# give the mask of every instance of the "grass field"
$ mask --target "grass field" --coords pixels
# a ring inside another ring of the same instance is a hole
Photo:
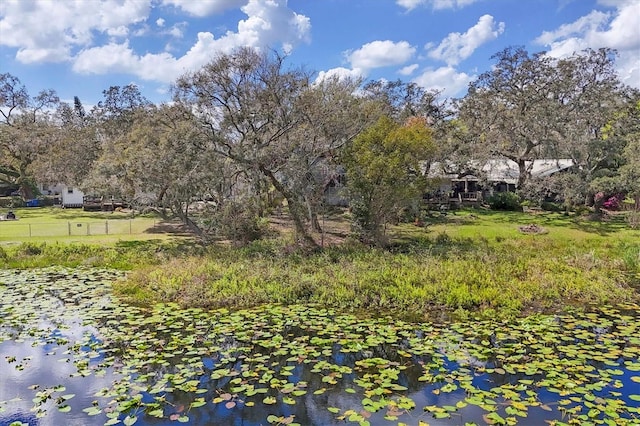
[[[443,233],[455,238],[468,238],[493,242],[505,240],[539,238],[548,239],[561,243],[565,242],[570,245],[585,241],[640,241],[640,230],[630,228],[622,214],[607,216],[599,220],[593,220],[583,216],[550,212],[529,213],[483,210],[464,210],[451,213],[444,217],[434,217],[426,222],[426,229],[406,224],[392,228],[390,232],[396,240],[410,242],[428,235],[439,234]],[[545,231],[544,235],[524,235],[518,228],[532,224],[541,227]]]
[[[128,212],[86,212],[80,209],[42,208],[13,209],[17,217],[17,221],[0,221],[0,245],[14,245],[23,242],[49,242],[110,244],[123,240],[135,240],[164,239],[171,238],[170,234],[162,231],[164,223],[158,217],[134,215]],[[7,214],[3,210],[0,214]]]
[[[461,316],[479,312],[486,316],[503,315],[519,315],[532,312],[561,310],[566,307],[637,302],[640,296],[640,231],[629,229],[621,217],[597,222],[555,213],[531,215],[522,213],[479,211],[460,212],[430,219],[425,227],[404,224],[390,228],[391,244],[388,250],[373,249],[348,240],[317,253],[301,253],[296,247],[272,241],[260,241],[242,249],[212,248],[206,256],[172,259],[168,263],[134,272],[129,281],[117,286],[119,292],[137,303],[148,303],[176,301],[185,306],[218,307],[244,307],[272,303],[310,303],[342,309],[425,317],[441,311]],[[519,227],[536,224],[542,232],[534,235],[522,233]]]

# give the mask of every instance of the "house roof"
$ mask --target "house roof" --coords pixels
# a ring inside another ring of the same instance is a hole
[[[518,180],[519,170],[517,163],[507,159],[490,159],[481,166],[480,162],[474,161],[469,163],[469,170],[480,170],[489,182],[504,182],[510,184],[516,184]],[[531,177],[536,178],[546,177],[574,166],[574,161],[570,159],[540,159],[526,162]],[[451,173],[446,173],[445,170],[452,169],[453,164],[445,164],[437,162],[431,164],[426,176],[433,178],[448,178],[452,180],[478,180],[477,176],[470,174],[463,176]]]

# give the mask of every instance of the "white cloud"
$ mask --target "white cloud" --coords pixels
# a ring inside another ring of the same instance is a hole
[[[420,66],[417,64],[412,64],[405,67],[404,67],[398,71],[399,74],[407,76],[413,74],[413,72]]]
[[[238,8],[246,4],[249,0],[162,0],[162,4],[174,6],[194,16],[202,17],[220,13],[226,10]]]
[[[125,37],[128,35],[129,31],[128,27],[123,25],[116,27],[107,29],[107,34],[114,37]]]
[[[219,12],[227,8],[240,6],[247,18],[238,22],[237,31],[228,31],[216,40],[210,32],[202,32],[190,50],[180,57],[176,57],[164,51],[141,54],[133,50],[126,36],[141,37],[150,31],[147,21],[152,6],[158,5],[155,0],[109,0],[53,2],[49,0],[19,1],[5,1],[1,3],[0,28],[0,44],[17,48],[16,59],[24,63],[72,61],[73,70],[80,73],[105,74],[112,72],[123,72],[132,74],[146,80],[169,82],[186,71],[199,67],[209,61],[215,52],[228,52],[239,46],[268,47],[280,47],[288,52],[300,43],[309,41],[311,26],[309,18],[296,13],[287,7],[287,0],[163,0],[163,4],[175,6],[184,11],[199,16]],[[178,23],[163,33],[180,39],[184,34],[184,23]],[[94,37],[100,34],[109,36],[108,44],[96,45]],[[165,26],[165,19],[160,18],[155,21],[156,26]]]
[[[495,39],[504,32],[505,23],[501,22],[496,24],[492,15],[483,15],[479,19],[476,25],[470,28],[463,34],[457,32],[451,33],[434,49],[429,52],[429,57],[446,62],[448,66],[456,65],[468,57],[480,46],[485,43]]]
[[[562,25],[557,30],[544,32],[534,41],[549,48],[548,55],[554,57],[563,57],[588,48],[596,49],[606,47],[617,49],[620,55],[616,65],[619,76],[625,83],[640,89],[640,3],[636,0],[600,0],[601,4],[616,6],[616,10],[609,13],[594,11],[580,18],[574,22]]]
[[[85,49],[78,54],[73,66],[75,72],[86,74],[101,74],[113,72],[130,73],[143,79],[169,83],[185,72],[197,69],[207,63],[215,52],[229,52],[239,46],[270,47],[279,42],[287,49],[308,38],[310,24],[308,18],[297,14],[286,7],[286,1],[260,0],[252,0],[241,9],[248,15],[247,19],[239,22],[237,32],[228,31],[224,36],[217,39],[209,32],[200,32],[196,43],[182,57],[176,57],[166,52],[138,55],[127,43],[116,43]]]
[[[153,0],[106,0],[87,2],[54,2],[47,0],[37,0],[29,4],[25,1],[3,2],[0,11],[0,44],[17,48],[16,59],[24,63],[70,61],[75,72],[86,74],[107,74],[111,72],[128,73],[144,79],[168,83],[185,72],[196,69],[208,62],[216,52],[228,52],[239,46],[268,47],[281,47],[288,52],[301,42],[308,42],[311,26],[309,18],[294,12],[288,8],[286,0],[252,0],[219,2],[181,1],[174,0],[170,2],[194,14],[214,11],[215,7],[229,7],[240,4],[247,18],[239,22],[237,32],[229,31],[217,39],[210,32],[201,32],[193,46],[181,56],[173,56],[167,50],[142,54],[135,51],[125,36],[142,36],[150,30],[147,20]],[[162,33],[178,38],[183,37],[186,22],[176,24]],[[110,36],[108,44],[96,45],[94,41],[95,32]],[[154,22],[159,27],[163,27],[166,22],[162,17]]]
[[[460,96],[464,94],[469,84],[475,77],[462,72],[457,72],[455,68],[451,67],[443,67],[436,69],[429,69],[413,80],[417,84],[426,89],[434,89],[440,91],[442,96],[449,97],[453,97]]]
[[[329,79],[336,78],[340,80],[345,79],[355,79],[364,78],[365,76],[360,69],[350,69],[342,67],[338,67],[326,71],[322,71],[318,73],[318,77],[316,78],[316,82],[325,81],[323,80]]]
[[[610,14],[599,11],[593,11],[587,15],[580,18],[574,22],[569,24],[564,24],[554,31],[544,31],[535,41],[536,43],[544,45],[550,45],[557,42],[557,40],[567,39],[573,36],[582,34],[598,32],[600,28],[604,26],[610,19]]]
[[[395,43],[389,40],[375,41],[365,44],[360,49],[345,52],[346,59],[350,62],[352,68],[339,67],[324,71],[319,72],[316,81],[321,81],[328,78],[366,78],[370,70],[383,67],[400,65],[409,60],[415,53],[416,49],[407,42],[403,41]],[[403,68],[404,72],[408,72],[417,69],[417,64]]]
[[[396,0],[396,4],[404,8],[408,11],[410,11],[420,6],[425,6],[430,4],[434,10],[451,9],[456,9],[466,7],[480,0]]]
[[[308,42],[310,38],[311,23],[309,18],[303,15],[299,15],[288,8],[286,0],[251,0],[240,9],[249,17],[238,23],[238,31],[234,36],[236,40],[236,45],[263,46],[275,46],[279,44],[287,49],[301,42]]]
[[[143,79],[168,83],[173,81],[180,75],[187,71],[199,68],[210,60],[211,52],[219,50],[220,40],[214,40],[212,33],[199,33],[197,43],[185,55],[178,59],[167,53],[138,55],[129,47],[128,43],[117,44],[113,43],[104,46],[87,49],[80,53],[73,64],[73,71],[84,74],[97,74],[114,72],[134,74]]]
[[[181,22],[183,23],[178,23],[172,26],[167,32],[169,34],[173,37],[176,38],[181,38],[184,36],[184,32],[187,27],[187,23],[185,22]]]
[[[346,53],[349,61],[354,69],[368,70],[388,66],[399,65],[404,63],[410,59],[415,53],[415,48],[405,41],[397,42],[393,42],[389,40],[383,41],[375,41],[364,45],[359,49],[355,51]]]
[[[142,22],[147,18],[150,10],[150,1],[130,0],[110,0],[74,2],[69,1],[59,2],[37,0],[32,2],[22,1],[3,1],[2,18],[0,22],[0,44],[18,48],[17,59],[22,62],[45,62],[70,60],[73,48],[91,46],[94,31],[120,37],[126,34],[130,25]]]
[[[640,89],[640,52],[629,51],[620,53],[620,54],[616,63],[617,72],[622,82],[627,85]]]

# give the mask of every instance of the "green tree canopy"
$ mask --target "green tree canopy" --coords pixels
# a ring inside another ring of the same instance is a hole
[[[352,209],[354,217],[354,230],[362,240],[379,245],[385,245],[385,226],[402,209],[419,199],[425,187],[425,180],[421,171],[422,163],[430,158],[435,151],[432,133],[424,118],[411,117],[403,124],[399,124],[384,115],[371,127],[362,132],[351,144],[345,147],[342,158],[347,170],[347,185],[352,201]]]

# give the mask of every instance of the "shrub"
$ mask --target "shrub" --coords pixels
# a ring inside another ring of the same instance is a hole
[[[489,197],[488,202],[491,209],[495,210],[516,211],[520,211],[522,210],[520,198],[516,193],[510,192],[500,192],[496,193]]]
[[[558,203],[555,203],[546,201],[542,203],[541,204],[541,208],[546,211],[555,212],[559,212],[563,210],[562,205]]]
[[[619,210],[621,206],[621,203],[624,197],[621,195],[614,195],[606,200],[602,205],[602,207],[608,210]]]
[[[640,227],[640,212],[636,211],[629,211],[626,218],[629,225],[632,229],[639,229]]]
[[[0,208],[20,208],[25,207],[25,203],[20,196],[13,196],[11,197],[6,197],[0,198]]]
[[[209,231],[219,236],[230,239],[232,242],[243,244],[260,239],[267,233],[268,223],[266,219],[260,217],[256,207],[250,203],[238,201],[230,201],[218,208],[207,211],[207,222]]]
[[[38,244],[34,243],[24,242],[18,246],[17,250],[20,254],[28,256],[33,256],[42,254],[46,246],[45,244]]]

